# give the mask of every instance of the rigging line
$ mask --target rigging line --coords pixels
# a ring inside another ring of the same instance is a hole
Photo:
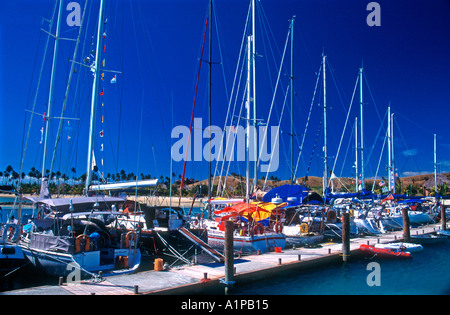
[[[353,139],[354,131],[355,131],[354,128],[356,126],[353,126],[351,130],[352,130],[352,132],[350,136],[350,140],[347,146],[347,148],[346,153],[344,157],[344,161],[348,160],[347,159],[348,153],[350,149],[352,143],[351,139]],[[339,179],[338,180],[346,190],[347,192],[351,192],[350,191],[347,187],[341,180],[340,178],[342,177],[343,172],[345,163],[343,163],[342,166],[341,171],[337,179]]]
[[[378,108],[374,99],[373,94],[370,87],[367,77],[366,73],[364,70],[363,75],[364,79],[366,83],[369,93],[374,104],[375,109],[377,114],[380,121],[381,123],[381,116],[378,110]]]
[[[244,59],[242,54],[244,50],[244,45],[246,36],[245,35],[247,27],[248,27],[251,9],[251,6],[249,6],[246,22],[244,28],[244,32],[242,37],[241,46],[239,52],[238,63],[237,63],[230,97],[228,100],[228,106],[226,118],[224,126],[227,126],[228,119],[230,119],[230,124],[231,126],[234,115],[237,103],[239,91],[240,89],[243,72],[244,63]],[[222,163],[221,171],[219,177],[219,184],[221,181],[222,173],[225,161],[225,158]],[[233,101],[233,97],[235,99],[231,116],[229,116],[229,110]],[[218,161],[214,172],[213,183],[215,180],[216,174],[218,166],[219,161]],[[241,62],[241,58],[242,56],[242,61],[240,75],[238,80],[239,66]],[[235,94],[236,81],[238,79],[237,87]],[[219,192],[219,187],[217,190],[217,195]],[[216,25],[216,29],[218,28]],[[227,141],[228,144],[228,138]]]
[[[119,114],[118,129],[119,131],[117,135],[117,157],[115,160],[115,170],[117,174],[119,172],[118,168],[120,147],[120,141],[122,117],[123,93],[123,83],[121,87],[119,106]],[[122,29],[122,42],[124,42],[124,25],[125,27],[124,18],[124,4],[122,1],[122,11],[121,9],[122,17],[122,21],[121,25]],[[122,55],[121,62],[121,71],[123,74],[124,68],[124,59],[125,59]],[[122,53],[124,56],[124,49],[123,48]]]
[[[386,131],[384,139],[383,144],[381,151],[380,156],[378,163],[377,168],[374,179],[372,187],[372,191],[374,191],[374,189],[376,182],[377,177],[383,154],[386,142],[386,140],[388,137],[388,132]]]
[[[219,177],[219,185],[217,191],[217,196],[220,191],[219,187],[220,185],[224,167],[227,160],[228,160],[228,164],[227,171],[225,176],[227,176],[229,168],[229,164],[231,163],[232,158],[234,155],[234,144],[236,139],[236,135],[233,136],[232,143],[230,139],[231,135],[232,134],[228,132],[228,136],[226,142],[226,150],[222,164]],[[235,117],[236,108],[238,99],[239,92],[243,75],[243,71],[245,63],[243,61],[241,68],[238,85],[237,86],[236,96],[233,107],[232,114],[230,118],[230,124],[229,128],[234,127],[233,121],[233,117]],[[244,100],[242,100],[238,116],[239,118],[236,126],[239,126],[242,110]],[[229,150],[228,148],[231,142],[232,150],[230,154],[230,158],[227,159],[227,155]],[[247,86],[244,86],[244,97],[247,90]],[[216,171],[215,170],[214,179],[215,180]],[[217,169],[218,164],[217,162],[216,169]],[[226,178],[225,183],[226,185]]]
[[[156,60],[156,54],[150,33],[149,28],[145,27],[144,23],[141,23],[142,28],[142,32],[146,35],[144,38],[143,44],[147,50],[153,53],[153,59]],[[165,111],[164,114],[162,109],[161,111],[160,97],[161,99],[160,93],[163,94],[168,91],[163,91],[159,89],[156,89],[152,86],[154,89],[153,93],[155,94],[155,102],[162,122],[164,121]],[[166,131],[166,124],[162,123],[161,127],[163,132],[165,144],[168,153],[171,157],[171,147],[169,144],[168,136],[171,133]],[[163,77],[157,62],[153,67],[152,73],[158,74],[159,78],[159,82],[164,82]],[[139,17],[141,21],[145,21],[148,19],[143,15],[142,10],[141,3],[138,1],[137,5]],[[168,86],[165,82],[162,86],[164,90]]]
[[[435,134],[431,131],[423,127],[424,126],[417,123],[403,115],[399,113],[394,113],[399,116],[400,116],[405,119],[409,122],[420,128],[425,131],[431,135]]]
[[[346,159],[347,161],[348,152],[352,143],[355,133],[355,123],[352,127],[350,137],[349,144],[348,142],[346,153],[344,159],[344,163],[342,163],[342,166],[339,175],[339,177],[342,177],[344,171],[345,163]],[[352,169],[354,166],[354,161],[352,164]]]
[[[324,118],[322,114],[321,119],[318,128],[317,134],[316,135],[312,153],[311,152],[310,160],[305,177],[305,181],[304,182],[306,186],[306,181],[309,175],[309,173],[311,166],[313,158],[314,157],[316,148],[321,131]]]
[[[345,108],[344,101],[339,89],[337,81],[334,75],[334,69],[330,63],[328,57],[326,60],[328,67],[329,71],[331,74],[337,92],[342,106],[345,112],[346,113],[347,113],[347,109]]]
[[[298,166],[303,150],[303,148],[307,132],[309,125],[314,103],[318,85],[322,70],[322,62],[317,73],[317,77],[315,87],[313,92],[313,96],[311,102],[307,120],[304,131],[301,144],[299,150],[299,154],[294,172],[294,178],[296,177],[297,169],[298,171]]]
[[[272,159],[274,154],[273,153],[271,149],[271,151],[270,160],[268,168],[266,173],[266,177],[264,183],[263,188],[262,190],[264,191],[267,181],[268,177],[268,173],[270,172],[270,167],[273,159]],[[283,116],[283,114],[286,107],[285,105],[286,105],[287,98],[290,86],[288,84],[286,91],[281,114],[281,119]],[[275,143],[278,141],[279,133],[282,118],[281,120],[280,118],[279,122],[275,140],[274,143]],[[262,147],[260,153],[261,156],[262,151]],[[266,132],[268,128],[266,126]],[[258,163],[260,160],[261,159],[258,159]],[[259,162],[258,165],[259,167]]]
[[[143,88],[142,92],[142,96],[141,109],[140,118],[139,135],[138,146],[137,157],[136,176],[135,198],[135,203],[134,208],[137,209],[137,202],[138,182],[138,178],[140,162],[140,158],[142,131],[143,114],[144,108],[144,97],[145,91]]]
[[[409,149],[404,136],[398,124],[397,120],[394,120],[395,123],[399,131],[401,137],[404,143],[407,152]],[[418,172],[418,169],[416,164],[414,160],[411,155],[408,155],[408,156],[401,170],[403,171],[405,167],[408,160],[409,159],[411,158],[412,162],[416,172]]]
[[[276,80],[275,90],[273,94],[271,105],[268,116],[267,121],[268,122],[266,127],[265,130],[262,142],[264,144],[267,138],[267,135],[269,123],[271,116],[272,111],[275,100],[276,94],[278,90],[279,83],[281,74],[281,69],[282,67],[280,66],[278,73],[277,82]],[[286,40],[282,58],[281,63],[282,66],[283,65],[286,51],[287,49],[287,45],[289,41],[291,30],[289,29]],[[259,168],[260,162],[260,160],[262,153],[263,146],[261,146],[257,159],[257,168]],[[252,186],[251,191],[255,188],[255,179],[253,182]],[[281,124],[282,117],[283,116],[279,117],[279,123]],[[273,155],[273,152],[271,152],[271,155]],[[284,104],[283,106],[283,111],[284,109]],[[278,138],[278,133],[277,136]]]
[[[260,3],[261,10],[261,14],[258,16],[261,30],[263,47],[264,51],[267,51],[266,46],[266,38],[267,40],[267,44],[269,47],[275,69],[277,73],[283,69],[285,73],[289,73],[288,72],[284,63],[278,66],[272,46],[270,35],[272,36],[273,45],[276,49],[279,55],[281,56],[281,53],[277,44],[276,45],[276,40],[267,17],[261,4]],[[269,74],[269,82],[272,89],[272,93],[274,93],[274,87],[271,72],[271,68],[269,64],[269,58],[264,58],[266,61],[267,70]],[[281,142],[282,152],[284,153],[286,162],[289,160],[286,153],[287,152],[286,147],[284,140],[284,137],[280,137]],[[280,118],[277,106],[275,107],[275,112],[279,121]],[[281,88],[282,92],[285,93],[284,87],[282,85]],[[295,125],[294,127],[294,134],[295,132]],[[288,113],[290,110],[288,107]]]
[[[266,13],[261,2],[260,7],[262,13],[260,17],[260,24],[265,32],[269,45],[271,53],[272,58],[276,69],[278,70],[275,55],[271,43],[271,38],[274,43],[274,45],[277,51],[279,56],[281,56],[281,53],[279,49],[278,45],[276,45],[276,39],[273,32]],[[297,101],[297,105],[300,109],[300,102],[298,101],[298,97],[294,89],[295,97]],[[288,69],[284,63],[282,66],[285,72],[288,73]],[[270,75],[269,77],[270,83],[272,87],[272,93],[273,91],[273,83]],[[284,139],[281,137],[281,143],[284,148],[285,146]],[[300,141],[298,137],[296,137],[297,144],[300,145]],[[297,134],[296,128],[294,124],[294,135]],[[276,113],[279,119],[278,109],[276,107]],[[266,58],[267,62],[267,68],[269,68],[268,58]],[[264,36],[263,39],[263,44],[265,48]],[[285,92],[283,86],[281,91]],[[287,108],[289,114],[290,112],[290,108]],[[287,151],[282,151],[285,152]],[[295,172],[294,175],[295,177]]]
[[[84,72],[84,78],[80,89],[81,73],[77,77],[77,81],[72,102],[72,107],[74,112],[77,112],[75,116],[80,117],[80,121],[82,121],[84,116],[85,111],[81,111],[81,107],[80,104],[84,102],[81,101],[82,93],[85,89],[85,85],[90,71],[88,72]],[[70,144],[68,151],[74,152],[74,157],[72,156],[75,160],[72,165],[76,168],[78,155],[78,145],[80,133],[74,133],[73,141]],[[81,51],[82,55],[85,55],[86,46],[88,36],[87,35],[89,27],[86,27],[85,30],[83,43]],[[90,24],[93,2],[91,0],[88,12],[87,22],[86,25]],[[66,169],[71,161],[68,157]],[[91,47],[93,43],[93,38],[91,38]],[[88,97],[86,97],[86,101],[83,103],[87,103]],[[76,124],[78,124],[80,127],[82,122]],[[75,147],[74,151],[71,150]],[[89,55],[89,53],[86,54]],[[80,101],[77,100],[80,99]]]
[[[43,58],[40,71],[33,102],[32,111],[34,112],[37,101],[38,93],[44,68],[50,37],[48,35],[44,50]],[[27,149],[32,125],[33,117],[35,115],[31,115],[30,118],[27,134],[25,142],[25,146],[22,152],[21,163],[19,175],[19,179],[18,188],[20,188],[22,177],[21,179]],[[53,26],[54,18],[56,14],[57,4],[56,0],[53,10],[53,14],[49,26],[50,33]],[[25,119],[24,122],[25,125]],[[22,141],[23,144],[23,138]],[[31,84],[30,87],[31,89]]]
[[[240,109],[238,121],[237,120],[236,126],[239,127],[242,112],[245,102],[247,90],[247,85],[245,85],[244,93],[243,94]],[[228,177],[230,166],[233,159],[231,158],[230,158],[228,162],[227,171],[226,169],[226,174],[223,186],[226,188],[226,185]],[[234,135],[232,145],[232,150],[230,154],[230,157],[233,157],[234,156],[236,137],[237,139],[237,133],[234,133]],[[222,192],[221,196],[223,197],[224,190],[222,190]],[[239,167],[239,165],[238,163],[238,169]],[[239,173],[240,173],[240,169],[239,169]]]
[[[225,90],[227,102],[229,102],[230,98],[229,94],[228,93],[228,88],[226,79],[225,70],[223,63],[222,46],[220,37],[219,32],[219,25],[218,16],[216,12],[216,5],[212,6],[214,14],[215,19],[214,20],[216,28],[216,32],[218,47],[219,48],[220,64],[222,69],[222,73],[225,87]]]
[[[247,27],[248,27],[251,9],[251,6],[249,6],[246,22],[244,28],[244,32],[242,37],[241,46],[239,51],[238,64],[237,62],[231,93],[231,95],[228,102],[228,106],[226,118],[225,123],[225,127],[229,119],[230,119],[230,123],[232,123],[235,111],[238,98],[239,91],[240,89],[240,85],[242,78],[244,63],[244,58],[242,58],[241,70],[240,72],[239,81],[237,84],[236,94],[235,91],[237,76],[239,72],[239,65],[241,62],[242,53],[244,50],[244,45],[246,36],[245,35]],[[231,117],[229,115],[229,109],[231,105],[234,95],[236,95],[233,107],[233,109]]]
[[[68,96],[73,76],[75,64],[74,62],[71,62],[71,66],[65,93],[63,105],[61,112],[60,117],[64,117],[65,112],[67,104]],[[62,126],[64,122],[62,118],[59,122],[59,125],[55,141],[52,158],[50,166],[50,174],[52,173],[53,167],[55,162],[56,156],[57,147],[59,143],[62,130]],[[84,23],[86,10],[87,6],[87,1],[84,7],[81,21],[79,31],[76,42],[75,48],[73,53],[72,60],[76,60],[78,52],[79,45]]]
[[[350,104],[349,109],[347,112],[347,116],[345,122],[343,130],[339,144],[337,152],[336,157],[334,160],[333,166],[332,169],[332,173],[333,175],[336,165],[337,161],[339,156],[342,143],[343,139],[347,126],[349,117],[353,103],[354,98],[359,79],[359,76],[357,76],[357,77],[354,88],[353,93]],[[331,178],[330,178],[327,184],[327,188],[331,181]]]
[[[182,193],[182,190],[184,185],[184,181],[185,173],[186,169],[187,157],[189,153],[189,148],[191,135],[192,127],[194,116],[196,100],[197,99],[198,85],[200,77],[203,55],[207,30],[208,24],[208,15],[206,18],[204,34],[200,59],[198,72],[196,85],[194,99],[191,117],[189,133],[186,152],[181,181],[180,187],[179,204],[180,205]]]
[[[39,53],[39,49],[42,37],[42,32],[39,32],[39,35],[36,48],[35,57],[33,63],[32,69],[33,69],[29,85],[27,96],[26,107],[28,107],[28,105],[31,101],[32,94],[31,90],[32,90],[34,80],[35,72],[36,65]],[[21,146],[23,149],[24,145],[25,137],[25,133],[22,133],[22,142]],[[23,124],[23,129],[21,130],[25,130],[26,126],[26,116],[25,114]],[[21,169],[19,173],[20,177],[23,170],[22,167],[22,162],[21,165]],[[21,176],[19,179],[18,188],[20,188]],[[41,27],[42,29],[44,22],[44,18],[41,22]],[[46,54],[46,50],[45,48],[44,57]],[[48,42],[49,38],[47,41],[48,46]],[[21,158],[22,160],[22,155]]]
[[[382,121],[378,130],[373,144],[371,148],[370,149],[368,156],[366,158],[365,162],[366,164],[364,165],[369,165],[368,163],[370,160],[372,155],[375,150],[374,150],[376,143],[377,139],[378,139],[381,132],[382,131],[386,131],[385,126],[385,122],[387,115],[387,110],[384,117]]]

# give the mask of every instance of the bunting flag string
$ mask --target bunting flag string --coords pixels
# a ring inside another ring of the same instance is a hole
[[[103,55],[101,59],[99,58],[101,60],[100,75],[100,101],[99,99],[101,105],[100,110],[100,120],[101,126],[99,135],[100,139],[100,155],[101,153],[100,159],[102,171],[101,174],[102,179],[103,177],[104,154],[103,156],[104,148],[104,141],[103,139],[105,134],[104,133],[105,127],[104,129],[105,105],[105,75],[104,70],[106,63],[106,47],[107,31],[106,27],[107,25],[105,19],[104,26],[104,30],[102,35],[103,41]]]

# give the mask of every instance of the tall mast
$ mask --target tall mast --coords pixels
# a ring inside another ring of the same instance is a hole
[[[324,155],[324,164],[323,185],[323,193],[325,197],[326,190],[328,186],[328,166],[327,145],[327,114],[326,93],[326,57],[323,53],[322,58],[323,56],[323,98],[324,120],[324,149],[323,147]]]
[[[435,194],[437,191],[437,162],[436,145],[436,134],[434,134],[434,180]]]
[[[393,185],[392,190],[393,188],[393,193],[396,193],[395,180],[395,166],[394,147],[394,127],[393,129],[394,123],[394,113],[391,113],[391,121],[390,119],[391,127],[390,125],[391,133],[391,153],[392,163],[391,161],[392,173]]]
[[[211,137],[211,123],[212,125],[211,116],[211,99],[212,91],[211,87],[212,83],[212,22],[213,2],[214,1],[210,0],[209,15],[210,15],[209,36],[209,77],[208,100],[208,125],[210,129],[210,139]],[[208,166],[208,200],[211,200],[212,193],[211,172],[211,157],[210,155]],[[208,214],[210,218],[212,214],[211,211],[211,205],[208,201]],[[210,145],[209,151],[211,155],[211,140],[209,143]]]
[[[363,73],[363,69],[362,66],[359,70],[360,90],[360,131],[361,137],[360,135],[361,153],[361,187],[363,191],[365,188],[365,179],[364,168],[365,170],[364,161],[364,130],[363,121],[364,123],[363,114],[363,79],[362,77]]]
[[[257,119],[256,86],[256,1],[252,0],[252,59],[252,64],[253,96],[253,124],[255,128],[254,131],[253,147],[255,160],[254,162],[253,183],[253,187],[256,187],[257,183],[257,176],[258,154],[257,127]]]
[[[294,62],[294,58],[293,54],[294,50],[294,25],[295,17],[294,15],[290,22],[291,42],[291,54],[290,77],[290,100],[291,122],[291,132],[290,130],[291,136],[290,142],[291,150],[291,165],[290,163],[291,171],[291,185],[294,184],[295,177],[294,170],[294,116],[293,112],[294,92],[294,76],[293,72]]]
[[[358,117],[355,117],[355,191],[357,194],[358,190],[359,181],[358,156]]]
[[[53,99],[55,79],[56,66],[58,51],[60,36],[60,30],[63,4],[63,0],[59,0],[59,10],[58,14],[56,32],[54,37],[55,37],[54,51],[53,55],[52,68],[50,83],[49,100],[48,98],[47,112],[45,126],[45,133],[43,153],[42,170],[42,178],[45,178],[48,141],[49,125],[51,117]]]
[[[247,53],[247,78],[246,87],[247,91],[246,108],[246,114],[247,130],[246,153],[246,194],[245,198],[248,204],[249,200],[249,195],[250,186],[249,188],[250,165],[250,126],[250,114],[251,110],[250,106],[251,92],[250,86],[251,76],[251,44],[252,36],[248,36],[247,46],[248,44]]]
[[[90,124],[89,133],[88,151],[87,166],[87,173],[85,187],[85,194],[87,195],[89,190],[89,186],[92,180],[92,163],[93,157],[94,135],[95,126],[96,108],[97,101],[98,95],[98,82],[99,64],[101,48],[102,36],[103,19],[104,7],[104,0],[100,0],[100,5],[98,22],[97,35],[96,52],[94,68],[94,75],[92,91],[91,102]]]
[[[389,184],[388,185],[389,191],[392,191],[393,182],[392,175],[392,153],[391,151],[392,147],[391,140],[392,142],[391,127],[391,118],[390,105],[388,108],[388,182]]]

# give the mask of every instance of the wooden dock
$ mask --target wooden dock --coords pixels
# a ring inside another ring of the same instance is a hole
[[[100,282],[83,281],[78,283],[39,287],[3,292],[2,295],[130,295],[137,294],[141,295],[184,294],[222,294],[226,285],[222,282],[225,276],[225,267],[223,263],[213,262],[203,264],[175,267],[167,271],[144,271],[129,275],[109,277]],[[257,255],[243,256],[234,260],[235,272],[234,277],[236,287],[241,283],[253,281],[273,276],[288,271],[317,267],[321,265],[342,261],[342,243],[324,243],[321,248],[308,248],[286,249],[279,253],[273,252]],[[357,255],[361,244],[389,243],[403,238],[403,231],[398,231],[374,236],[350,239],[350,255]],[[440,228],[439,224],[425,226],[411,229],[411,236],[428,234],[436,231]]]

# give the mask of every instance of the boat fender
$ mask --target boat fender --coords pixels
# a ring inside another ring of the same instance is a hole
[[[90,239],[88,235],[82,234],[78,236],[77,236],[75,244],[76,252],[80,252],[83,251],[81,247],[83,241],[84,243],[84,251],[90,251]]]
[[[300,233],[303,234],[307,234],[309,230],[308,225],[307,223],[302,223],[300,226]]]
[[[258,223],[258,225],[257,223],[253,229],[253,233],[256,235],[261,234],[263,234],[264,229],[262,225],[263,224]]]
[[[131,231],[127,233],[125,239],[125,245],[127,249],[130,245],[130,240],[134,241],[133,242],[133,246],[135,244],[137,236],[135,232],[133,231]]]
[[[4,228],[3,233],[2,235],[3,239],[9,239],[14,242],[15,242],[18,240],[20,233],[20,229],[18,225],[16,224],[6,224]]]
[[[283,227],[281,223],[282,222],[278,222],[276,223],[275,223],[274,227],[274,231],[277,233],[282,233]]]

